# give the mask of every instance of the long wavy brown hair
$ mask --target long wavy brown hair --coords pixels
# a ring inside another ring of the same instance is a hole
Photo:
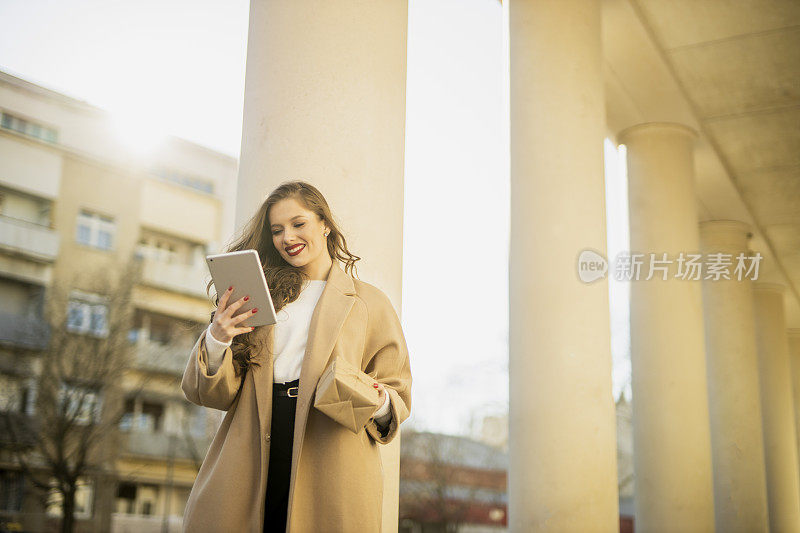
[[[345,272],[357,278],[357,269],[355,263],[362,258],[351,253],[347,247],[346,240],[339,226],[335,221],[327,201],[317,188],[305,181],[290,181],[282,183],[272,191],[253,216],[243,228],[239,235],[225,251],[229,252],[253,249],[258,252],[276,312],[297,299],[303,284],[309,278],[302,270],[289,264],[274,247],[269,218],[271,207],[283,199],[294,198],[307,209],[315,213],[331,229],[327,239],[327,250],[333,262],[340,261],[344,263]],[[255,341],[254,331],[235,336],[231,346],[235,365],[239,374],[247,370],[251,364],[259,364],[253,359],[261,350],[269,348]],[[210,281],[206,289],[209,294],[214,281]],[[218,306],[219,294],[214,294],[214,303]],[[213,322],[214,311],[210,317]]]

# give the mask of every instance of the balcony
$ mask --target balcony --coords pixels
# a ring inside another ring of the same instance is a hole
[[[58,198],[62,179],[62,158],[59,152],[48,146],[44,146],[40,143],[30,142],[17,133],[4,130],[0,135],[0,184],[41,198],[54,199]]]
[[[192,347],[191,345],[165,345],[152,342],[140,342],[135,349],[135,361],[136,367],[141,369],[178,375],[182,375],[185,369]]]
[[[210,276],[205,266],[188,265],[177,263],[167,263],[149,258],[142,257],[142,283],[154,287],[206,299],[206,283]]]
[[[171,456],[176,459],[202,459],[210,442],[208,438],[187,434],[181,434],[173,435],[161,432],[138,431],[132,430],[121,433],[123,440],[121,450],[132,455],[168,460]]]
[[[54,230],[34,223],[0,215],[0,250],[25,256],[37,261],[48,262],[54,261],[58,253],[59,247],[59,236]]]
[[[115,533],[133,531],[141,533],[178,533],[182,531],[183,517],[171,515],[167,518],[166,523],[163,516],[151,516],[117,513],[112,513],[111,517],[111,531]]]
[[[221,221],[221,202],[219,198],[181,186],[153,179],[144,179],[141,188],[141,206],[139,218],[142,226],[197,242],[217,241],[219,237],[219,228]]]
[[[0,343],[17,347],[39,350],[46,348],[49,341],[50,333],[50,329],[44,318],[38,317],[32,317],[6,312],[0,312]]]

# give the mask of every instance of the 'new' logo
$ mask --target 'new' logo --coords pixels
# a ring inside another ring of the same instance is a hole
[[[589,283],[604,278],[608,270],[608,262],[603,256],[591,250],[583,250],[578,257],[578,275],[582,282]]]

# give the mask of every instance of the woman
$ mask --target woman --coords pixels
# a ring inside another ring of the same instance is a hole
[[[348,274],[360,258],[351,254],[322,194],[307,182],[286,182],[271,193],[228,251],[255,249],[259,252],[279,320],[277,325],[249,328],[239,326],[250,313],[236,313],[247,297],[229,303],[232,287],[219,296],[212,322],[194,346],[180,385],[188,401],[227,412],[196,478],[184,512],[184,530],[191,532],[240,531],[333,532],[380,531],[381,521],[383,474],[378,445],[391,442],[411,410],[411,374],[407,347],[397,314],[383,291]],[[366,426],[356,434],[313,407],[316,384],[329,362],[340,355],[374,378],[380,404]]]

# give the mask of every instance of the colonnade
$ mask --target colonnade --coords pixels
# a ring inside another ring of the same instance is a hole
[[[615,411],[611,388],[608,280],[585,284],[576,275],[578,251],[589,248],[607,257],[603,146],[606,129],[599,0],[577,2],[513,2],[509,4],[511,117],[510,406],[509,530],[514,531],[618,531],[618,512]],[[744,280],[692,281],[656,278],[631,282],[631,338],[637,531],[767,531],[800,531],[800,499],[796,427],[800,421],[800,364],[800,330],[787,333],[783,308],[784,288]],[[385,288],[400,309],[407,10],[406,2],[314,1],[300,3],[251,1],[242,150],[238,194],[239,226],[272,187],[290,177],[308,178],[321,186],[362,251],[371,257],[366,276]],[[749,227],[740,221],[698,221],[694,183],[694,130],[685,124],[643,121],[614,133],[628,148],[631,250],[645,253],[746,252]],[[385,451],[384,529],[397,530],[398,439]]]
[[[783,287],[748,279],[707,279],[705,269],[697,279],[677,279],[678,254],[746,253],[751,229],[745,222],[730,220],[698,220],[694,154],[698,133],[686,124],[645,120],[616,133],[618,143],[627,145],[630,252],[673,259],[663,276],[641,277],[630,285],[636,531],[800,531],[800,503],[796,419],[800,413],[800,333],[786,331]],[[618,531],[616,464],[608,334],[607,281],[585,285],[577,278],[575,260],[581,250],[589,248],[606,256],[602,165],[598,156],[604,131],[599,2],[512,2],[509,7],[511,90],[510,418],[509,526],[511,531]]]

